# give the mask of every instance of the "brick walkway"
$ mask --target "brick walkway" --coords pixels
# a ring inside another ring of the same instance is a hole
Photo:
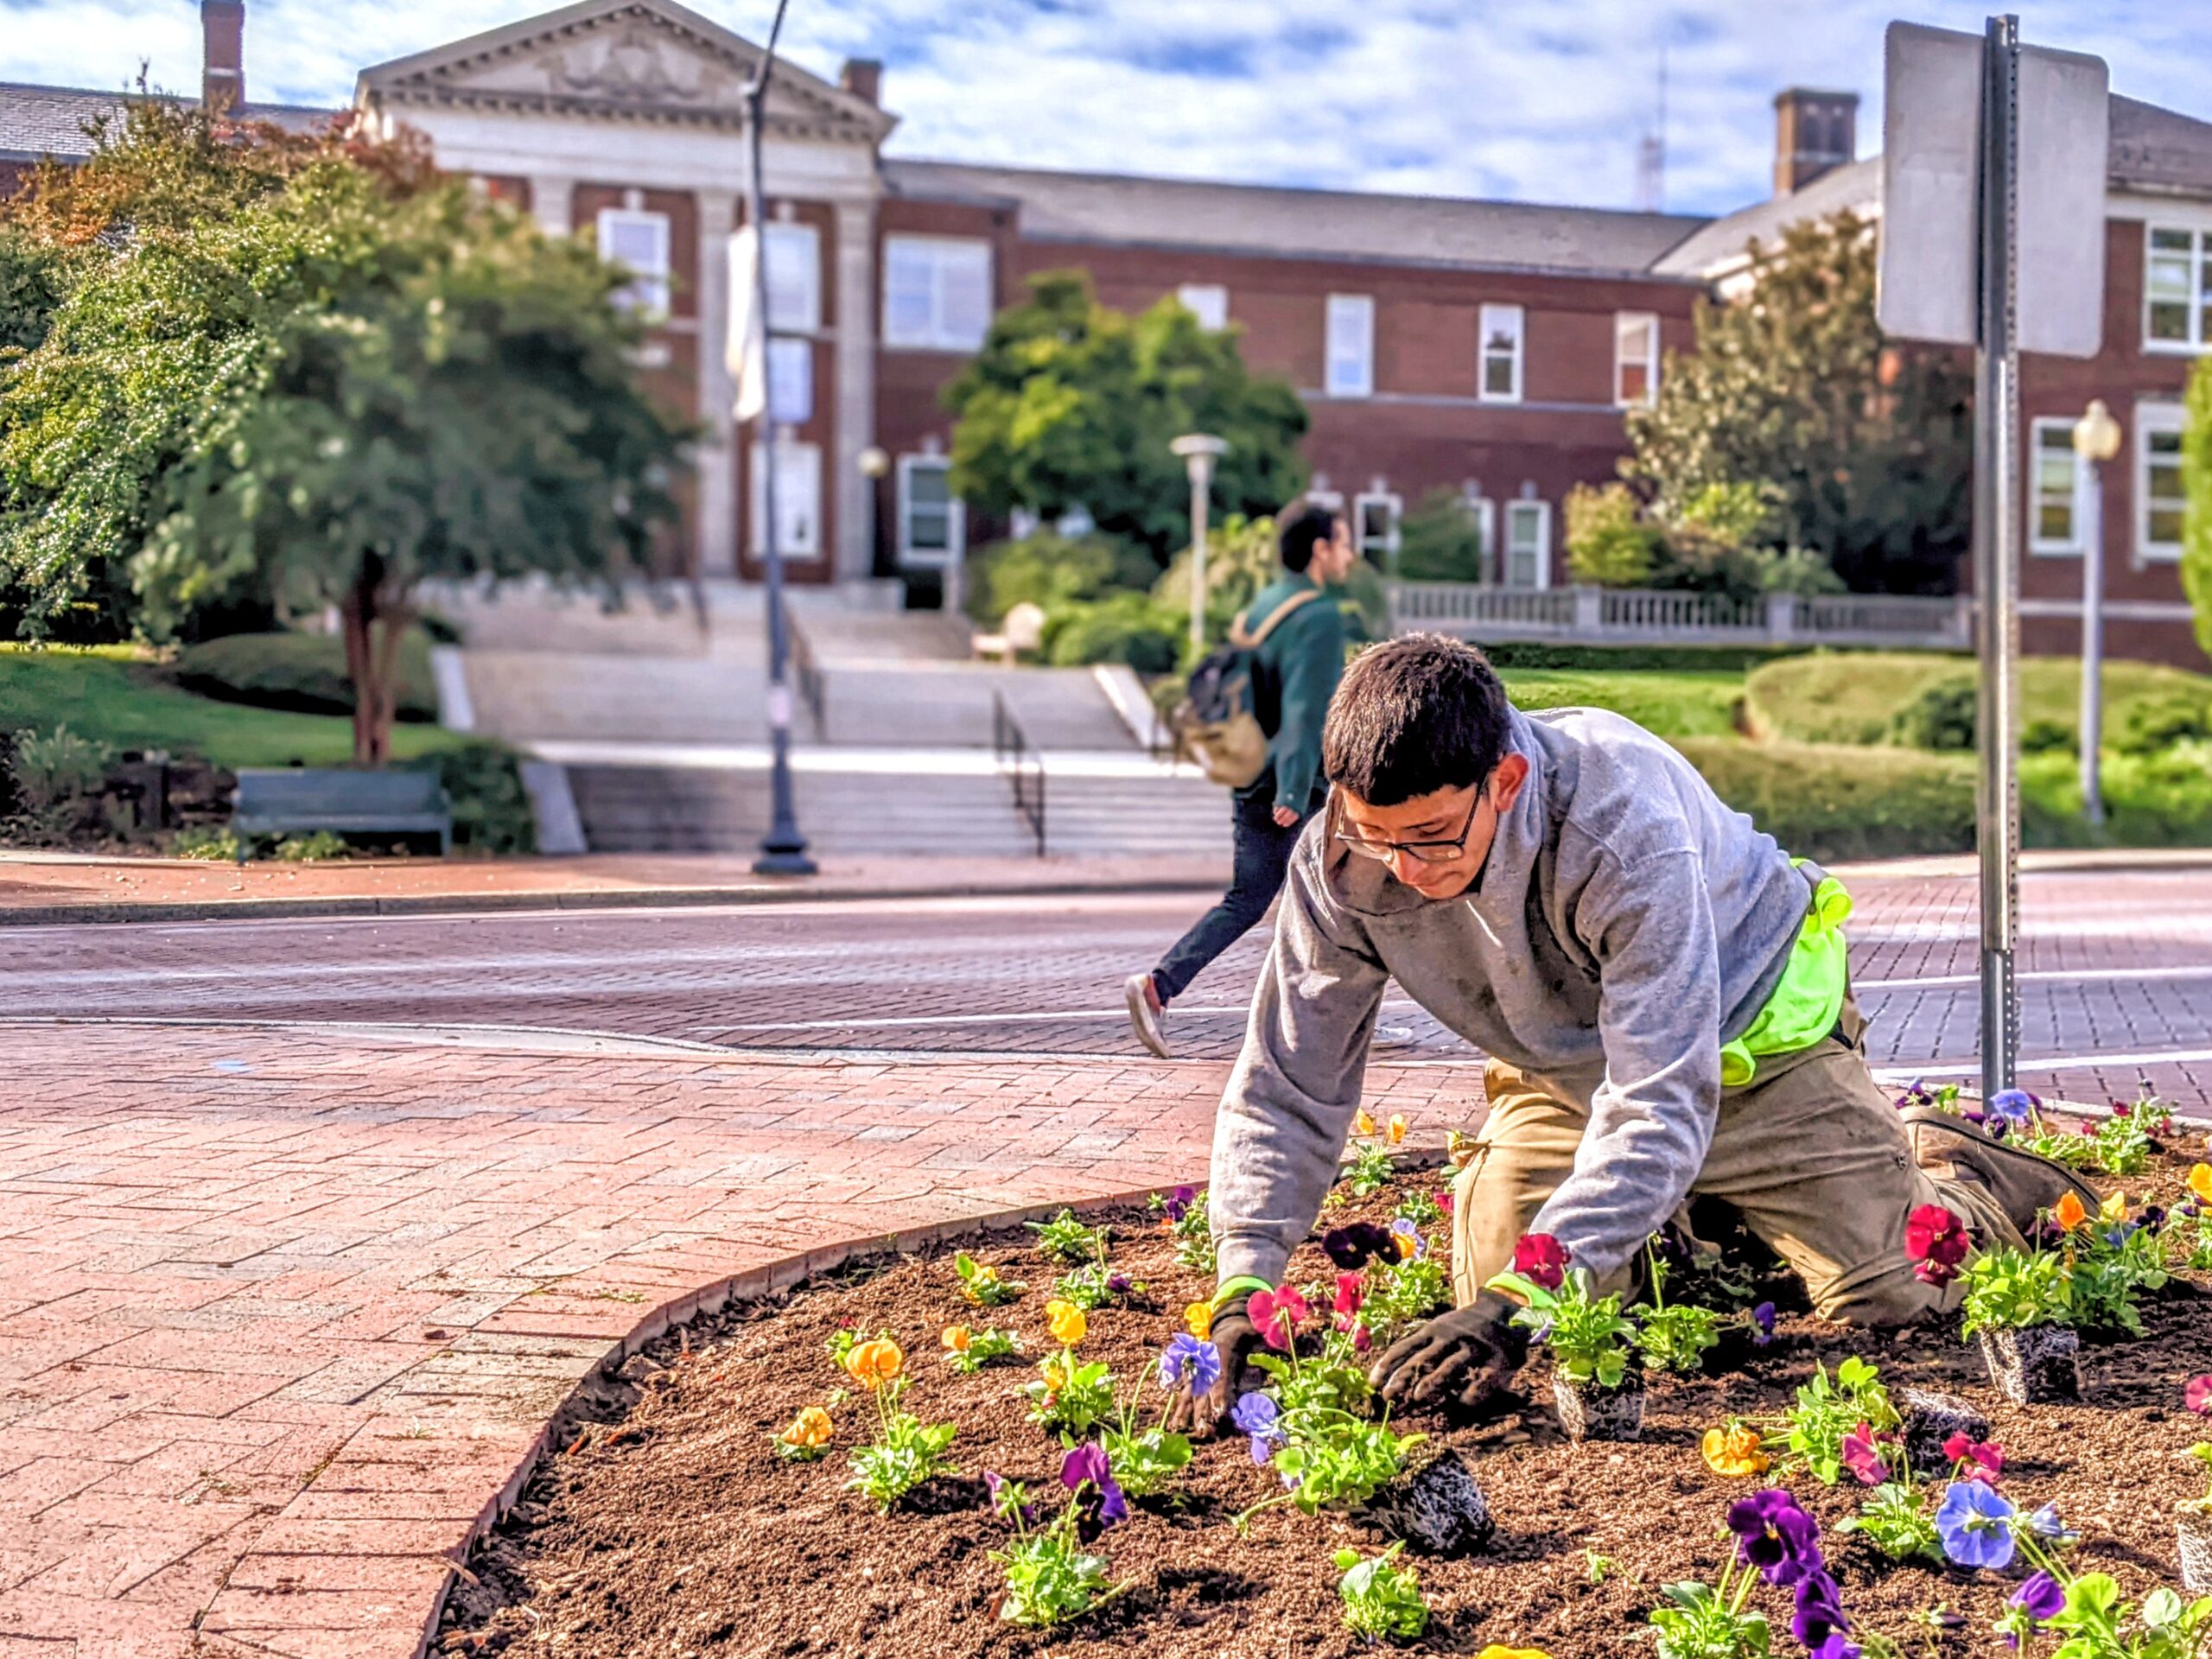
[[[226,1032],[14,1029],[0,1035],[0,1659],[402,1659],[416,1653],[453,1555],[516,1480],[559,1402],[620,1344],[641,1340],[711,1297],[793,1277],[855,1241],[906,1238],[1027,1206],[1141,1192],[1200,1174],[1224,1067],[1193,1064],[868,1064],[760,1058],[600,1058],[446,1052]],[[1377,1067],[1373,1080],[1427,1139],[1479,1115],[1472,1070]]]

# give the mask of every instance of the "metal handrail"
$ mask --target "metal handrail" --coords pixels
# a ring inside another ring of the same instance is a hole
[[[1023,731],[1007,709],[1002,692],[993,690],[994,733],[993,741],[995,760],[1002,774],[1009,777],[1016,813],[1030,825],[1039,858],[1046,855],[1046,772],[1042,754],[1031,747]]]
[[[797,621],[797,618],[786,612],[786,628],[790,648],[792,674],[800,700],[807,711],[816,741],[826,741],[826,681],[806,635]]]

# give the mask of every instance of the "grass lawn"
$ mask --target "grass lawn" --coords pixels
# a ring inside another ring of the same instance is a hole
[[[1734,708],[1745,688],[1745,677],[1738,671],[1627,671],[1611,672],[1507,668],[1498,672],[1514,704],[1524,711],[1569,706],[1599,707],[1618,712],[1664,738],[1725,737],[1735,732]]]
[[[1756,728],[1765,734],[1806,743],[1879,743],[1886,741],[1893,718],[1931,685],[1948,681],[1971,684],[1977,670],[1972,658],[1919,653],[1817,653],[1769,664],[1753,671],[1743,685]],[[2174,697],[2212,708],[2212,677],[2158,664],[2109,660],[2103,672],[2106,744],[2125,729],[2129,709],[2136,704]],[[2021,664],[2022,725],[2049,720],[2073,734],[2077,729],[2080,664],[2075,658],[2031,658]]]
[[[126,645],[79,649],[0,645],[0,729],[51,728],[59,723],[119,750],[152,748],[203,757],[226,767],[345,765],[353,758],[352,723],[349,718],[270,710],[197,696],[179,687],[149,651]],[[406,759],[465,744],[467,737],[431,725],[401,723],[393,730],[394,757]]]

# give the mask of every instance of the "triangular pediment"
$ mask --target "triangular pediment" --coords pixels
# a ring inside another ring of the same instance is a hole
[[[467,107],[566,114],[649,122],[738,126],[743,121],[745,89],[758,67],[761,48],[669,0],[585,0],[580,3],[362,72],[360,92],[388,105]],[[779,58],[769,89],[767,125],[778,132],[875,143],[889,131],[894,118]]]

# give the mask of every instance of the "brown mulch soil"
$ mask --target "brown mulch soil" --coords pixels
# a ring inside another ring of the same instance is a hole
[[[1179,1503],[1147,1500],[1099,1547],[1130,1591],[1088,1617],[1051,1632],[1017,1628],[995,1617],[1005,1529],[985,1505],[979,1472],[994,1469],[1055,1500],[1060,1446],[1026,1418],[1026,1363],[955,1376],[939,1361],[939,1331],[956,1323],[1017,1330],[1033,1360],[1047,1350],[1043,1307],[1056,1274],[1024,1232],[1001,1232],[969,1247],[1031,1289],[1010,1306],[974,1309],[958,1297],[950,1247],[874,1260],[776,1298],[700,1320],[634,1359],[585,1404],[582,1433],[546,1464],[454,1586],[438,1640],[444,1651],[590,1659],[911,1655],[947,1659],[1102,1659],[1131,1654],[1211,1659],[1325,1659],[1363,1650],[1342,1625],[1333,1550],[1375,1542],[1347,1520],[1275,1508],[1238,1536],[1227,1517],[1280,1489],[1237,1437],[1198,1447]],[[1815,1362],[1864,1354],[1894,1389],[1912,1383],[1960,1394],[1987,1414],[2007,1457],[2003,1491],[2024,1510],[2051,1500],[2082,1535],[2076,1565],[2115,1574],[2130,1599],[2176,1578],[2173,1503],[2202,1491],[2196,1465],[2181,1456],[2202,1427],[2181,1405],[2184,1380],[2212,1369],[2212,1304],[2180,1298],[2150,1306],[2145,1339],[2084,1347],[2082,1404],[2008,1406],[1952,1326],[1870,1333],[1786,1313],[1770,1348],[1724,1342],[1711,1376],[1654,1381],[1642,1443],[1574,1446],[1558,1431],[1541,1359],[1531,1363],[1523,1414],[1470,1427],[1407,1419],[1460,1451],[1499,1523],[1492,1545],[1470,1560],[1416,1563],[1433,1618],[1412,1652],[1475,1654],[1490,1643],[1546,1649],[1557,1659],[1651,1651],[1645,1617],[1666,1582],[1714,1575],[1724,1554],[1717,1533],[1727,1503],[1767,1484],[1787,1484],[1823,1522],[1825,1548],[1856,1623],[1930,1659],[2006,1651],[1988,1630],[2015,1579],[1896,1566],[1833,1527],[1857,1507],[1860,1488],[1825,1488],[1802,1472],[1730,1481],[1707,1469],[1697,1440],[1726,1418],[1778,1414]],[[908,1354],[909,1405],[927,1421],[955,1421],[959,1479],[940,1480],[887,1518],[845,1488],[847,1452],[871,1432],[873,1407],[863,1395],[836,1408],[836,1446],[817,1463],[779,1460],[771,1437],[846,1381],[824,1352],[839,1327],[892,1331]],[[1113,1263],[1152,1287],[1137,1305],[1095,1312],[1084,1351],[1128,1379],[1150,1370],[1186,1302],[1210,1289],[1141,1212],[1117,1215]],[[2127,1186],[2131,1200],[2179,1201],[2193,1139]],[[1427,1171],[1375,1198],[1332,1206],[1323,1224],[1390,1215],[1398,1190],[1442,1184]],[[1779,1655],[1793,1653],[1785,1592],[1760,1588]],[[1327,1278],[1327,1259],[1310,1243],[1293,1264],[1296,1282]],[[1935,1632],[1916,1617],[1940,1606],[1967,1618],[1964,1630]]]

